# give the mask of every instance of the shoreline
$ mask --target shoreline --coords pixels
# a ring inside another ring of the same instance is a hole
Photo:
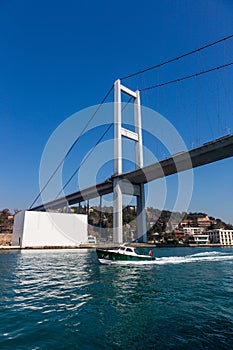
[[[0,251],[3,250],[9,250],[7,251],[16,250],[52,250],[52,249],[56,250],[63,249],[63,250],[68,249],[66,250],[73,249],[93,249],[100,248],[111,249],[115,248],[119,246],[119,244],[107,243],[103,244],[95,244],[83,243],[77,246],[46,246],[28,247],[12,246],[0,245]],[[233,245],[210,244],[188,244],[178,245],[166,244],[158,245],[150,243],[128,243],[131,245],[137,248],[152,248],[156,249],[171,248],[213,248],[217,247],[232,248],[233,246]]]

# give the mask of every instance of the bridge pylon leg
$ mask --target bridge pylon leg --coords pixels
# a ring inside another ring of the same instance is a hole
[[[137,196],[137,237],[140,242],[146,243],[147,241],[147,235],[146,218],[145,201],[145,197],[144,184],[140,184],[140,194],[141,195]]]
[[[139,91],[133,91],[122,85],[119,79],[114,83],[114,173],[115,177],[113,181],[113,194],[114,198],[113,205],[113,241],[117,243],[123,243],[123,231],[122,208],[122,192],[121,181],[117,176],[122,174],[122,137],[125,137],[135,142],[136,164],[136,168],[140,168],[143,167],[143,156],[142,133],[141,112],[140,95]],[[139,184],[140,189],[137,195],[137,238],[146,243],[146,224],[145,201],[144,184]],[[134,131],[122,127],[122,111],[121,94],[122,92],[130,96],[134,99]]]
[[[113,209],[114,207],[113,214],[113,242],[118,243],[123,243],[123,233],[122,220],[123,222],[122,213],[122,190],[120,184],[120,180],[116,178],[113,182],[113,186],[114,190],[113,195]]]

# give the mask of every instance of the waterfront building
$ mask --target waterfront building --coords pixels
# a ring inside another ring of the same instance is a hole
[[[193,237],[195,243],[198,244],[207,244],[211,243],[209,241],[209,235],[207,234],[202,233],[204,234],[194,234]]]
[[[210,230],[206,232],[209,236],[210,243],[219,243],[222,245],[233,245],[233,230],[217,229],[213,230]]]
[[[183,227],[183,230],[184,236],[187,242],[194,244],[208,244],[209,242],[209,236],[205,231],[204,233],[204,229],[200,227]]]

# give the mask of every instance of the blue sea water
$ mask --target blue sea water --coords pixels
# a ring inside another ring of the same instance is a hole
[[[154,263],[125,266],[99,264],[94,250],[44,250],[0,251],[0,349],[80,349],[84,350],[101,349],[216,349],[233,349],[233,248],[167,248],[165,249],[154,249],[154,255],[159,258]]]

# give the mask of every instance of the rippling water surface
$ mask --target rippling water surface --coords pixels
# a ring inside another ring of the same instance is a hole
[[[153,254],[159,258],[152,264],[140,264],[131,266],[99,265],[94,250],[41,250],[0,252],[0,349],[129,349],[233,349],[233,249],[187,248],[177,248],[175,249],[155,249]]]

